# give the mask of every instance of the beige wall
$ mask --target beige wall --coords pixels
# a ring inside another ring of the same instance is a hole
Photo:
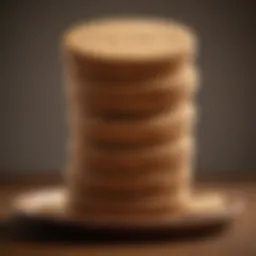
[[[175,1],[121,0],[95,1],[37,0],[12,0],[0,2],[0,61],[1,65],[0,104],[1,121],[0,144],[0,170],[28,170],[61,169],[65,161],[65,138],[66,134],[64,100],[61,81],[61,66],[59,54],[59,47],[60,37],[68,26],[83,19],[112,14],[149,14],[176,18],[189,24],[197,31],[201,41],[200,60],[203,76],[202,89],[198,98],[201,119],[198,130],[198,168],[204,170],[256,170],[256,163],[254,155],[255,143],[255,123],[254,110],[256,106],[255,99],[255,77],[252,57],[255,52],[255,19],[253,15],[253,5],[249,5],[246,1],[180,0]]]

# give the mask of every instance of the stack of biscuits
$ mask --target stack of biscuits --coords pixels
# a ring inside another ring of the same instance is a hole
[[[194,100],[198,85],[198,72],[195,64],[196,50],[196,38],[188,28],[175,22],[155,19],[102,19],[72,28],[65,36],[64,44],[66,87],[69,129],[67,175],[68,193],[67,210],[75,216],[83,219],[100,223],[127,223],[161,221],[168,219],[170,215],[181,211],[186,208],[191,197],[191,181],[195,148],[194,141],[194,131],[196,116]]]

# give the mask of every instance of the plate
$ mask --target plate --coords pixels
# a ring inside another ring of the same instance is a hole
[[[11,227],[13,237],[24,240],[54,241],[77,242],[98,242],[102,243],[109,242],[120,242],[161,241],[165,240],[172,241],[203,238],[212,235],[217,234],[226,228],[241,214],[244,207],[242,200],[235,198],[221,197],[215,195],[202,192],[200,195],[194,196],[190,206],[187,211],[162,217],[161,219],[146,218],[129,221],[118,221],[117,219],[110,222],[98,220],[83,216],[83,218],[68,214],[65,208],[67,196],[67,191],[62,188],[55,188],[32,192],[17,197],[13,203],[13,213],[11,219]]]

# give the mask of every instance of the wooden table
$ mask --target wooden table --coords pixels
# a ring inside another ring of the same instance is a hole
[[[184,256],[247,256],[256,256],[256,188],[254,182],[218,182],[214,184],[204,184],[204,187],[216,188],[222,190],[226,193],[236,193],[246,200],[246,209],[242,216],[236,222],[232,227],[219,236],[205,239],[200,241],[180,243],[166,243],[131,245],[119,245],[103,246],[95,245],[77,246],[53,244],[28,243],[14,242],[7,238],[3,232],[1,237],[0,248],[0,255],[3,256],[7,255],[10,256],[14,255],[23,256],[27,255],[36,256],[78,256],[82,255],[95,256],[145,256],[163,256],[167,255]],[[22,192],[35,189],[35,184],[34,186],[26,184],[22,185],[15,184],[11,185],[2,184],[0,190],[0,194],[1,212],[2,220],[7,217],[9,213],[9,209],[8,205],[11,199],[16,195]],[[40,186],[36,184],[37,190]]]

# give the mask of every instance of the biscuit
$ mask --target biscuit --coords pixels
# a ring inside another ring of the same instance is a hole
[[[89,22],[83,26],[83,24],[75,26],[68,31],[64,37],[64,48],[74,52],[87,59],[96,62],[116,62],[120,65],[134,62],[155,63],[168,62],[176,56],[194,54],[196,47],[197,40],[193,32],[189,28],[174,21],[168,21],[159,19],[123,18],[117,19],[103,19]]]
[[[89,118],[85,121],[79,120],[77,126],[78,134],[81,134],[80,138],[81,142],[84,140],[97,145],[114,145],[118,146],[123,145],[137,146],[144,145],[157,145],[174,141],[183,136],[190,134],[193,129],[196,118],[195,113],[195,107],[191,104],[184,104],[179,106],[177,110],[158,115],[150,118],[138,119],[113,119],[103,119]]]
[[[174,169],[178,168],[191,159],[194,153],[194,140],[189,137],[185,137],[173,144],[165,144],[165,145],[143,148],[120,149],[98,148],[93,149],[88,146],[80,148],[79,145],[71,150],[70,163],[69,168],[72,170],[78,169],[80,173],[87,170],[103,170],[107,172],[119,172],[148,170],[167,169],[167,168]]]
[[[147,170],[143,170],[135,172],[107,172],[96,170],[87,170],[86,179],[82,179],[79,175],[74,172],[68,176],[73,180],[74,185],[85,186],[109,188],[113,190],[118,190],[119,188],[138,189],[142,189],[146,187],[147,185],[150,186],[175,186],[190,178],[190,163],[187,163],[183,168],[177,169],[169,169]]]
[[[167,111],[171,111],[177,107],[177,105],[190,100],[195,94],[198,88],[199,80],[199,75],[195,68],[196,67],[186,65],[173,74],[169,74],[144,81],[134,82],[111,82],[95,83],[85,80],[81,85],[75,86],[70,85],[69,94],[70,102],[76,105],[77,108],[81,109],[82,113],[86,112],[89,116],[108,116],[141,117],[148,116]]]
[[[72,28],[64,37],[64,53],[66,73],[66,93],[69,106],[69,115],[68,120],[69,130],[67,174],[68,196],[67,208],[70,213],[92,220],[131,220],[152,217],[160,219],[168,214],[186,208],[190,197],[192,164],[195,152],[193,133],[197,114],[193,99],[198,89],[199,73],[195,63],[197,47],[196,37],[191,30],[183,25],[158,19],[103,19]]]
[[[147,216],[153,213],[162,213],[167,212],[171,213],[175,208],[181,209],[183,204],[187,199],[187,191],[185,187],[181,187],[169,193],[158,194],[154,195],[135,196],[127,194],[127,196],[122,195],[118,197],[118,194],[114,197],[108,196],[101,196],[96,194],[81,197],[81,195],[77,194],[69,199],[69,204],[75,206],[74,208],[79,208],[88,214],[91,213],[96,214],[101,212],[105,214],[116,214],[116,213],[128,215],[138,214],[143,213]]]
[[[72,181],[70,180],[70,188],[74,196],[74,192],[75,194],[80,197],[86,194],[88,196],[95,196],[103,198],[107,197],[112,198],[132,198],[136,199],[144,196],[155,196],[160,195],[171,194],[180,189],[183,185],[189,186],[190,178],[189,169],[185,169],[181,170],[171,170],[167,173],[161,173],[161,171],[155,171],[155,175],[148,176],[146,172],[140,177],[135,177],[128,180],[119,178],[115,178],[114,180],[105,178],[96,178],[90,177],[94,175],[87,174],[87,179],[82,179],[77,176],[73,177]]]

